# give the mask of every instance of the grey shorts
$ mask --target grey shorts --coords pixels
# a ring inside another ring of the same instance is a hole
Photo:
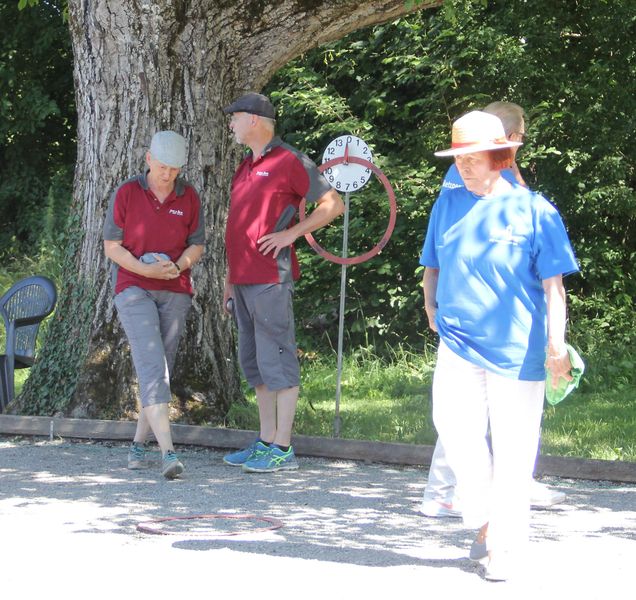
[[[114,301],[120,320],[128,339],[139,384],[142,407],[171,401],[170,377],[175,360],[178,345],[192,301],[190,295],[166,291],[149,291],[132,285],[116,295]]]
[[[245,377],[250,386],[254,387],[265,384],[269,390],[275,391],[297,386],[300,382],[300,374],[295,337],[293,306],[293,282],[278,284],[252,285],[234,285],[234,310],[239,333],[239,361]]]

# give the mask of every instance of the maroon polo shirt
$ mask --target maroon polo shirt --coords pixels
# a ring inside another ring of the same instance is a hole
[[[148,252],[167,254],[175,263],[189,245],[204,245],[204,220],[199,198],[193,187],[181,179],[176,179],[174,191],[161,204],[148,187],[146,175],[141,175],[124,182],[115,191],[110,200],[103,228],[103,236],[105,240],[118,241],[137,258]],[[143,277],[113,263],[113,281],[116,295],[129,286],[136,286],[149,290],[161,290],[192,294],[193,291],[189,269],[184,269],[178,278],[170,280],[162,280]]]
[[[292,205],[296,211],[302,199],[313,202],[321,198],[331,187],[315,165],[307,156],[275,137],[266,147],[260,157],[254,160],[251,152],[240,164],[233,178],[230,205],[226,228],[225,244],[229,269],[229,282],[235,285],[281,283],[301,276],[295,251],[292,245],[291,253],[280,252],[277,260],[272,257],[273,251],[264,256],[258,249],[258,240],[264,235],[274,232],[279,217],[288,206]]]

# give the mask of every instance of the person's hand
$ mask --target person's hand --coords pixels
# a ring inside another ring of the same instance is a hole
[[[155,253],[156,262],[147,265],[145,276],[150,278],[166,280],[170,280],[179,277],[180,273],[174,262],[170,260],[164,260]]]
[[[571,372],[572,367],[567,349],[564,347],[563,349],[555,352],[549,349],[545,366],[551,372],[551,385],[553,389],[557,389],[561,376],[569,382],[573,379]]]
[[[437,310],[435,306],[425,306],[425,310],[428,320],[430,329],[435,332],[437,332],[437,327],[435,322],[436,310]]]
[[[228,308],[228,300],[233,299],[234,293],[232,284],[226,282],[224,287],[223,302],[223,310],[226,314],[231,316],[232,312]]]
[[[296,235],[289,229],[287,229],[282,231],[268,234],[262,237],[258,241],[260,252],[265,255],[273,250],[273,258],[275,259],[283,248],[287,247],[292,245],[296,239]]]

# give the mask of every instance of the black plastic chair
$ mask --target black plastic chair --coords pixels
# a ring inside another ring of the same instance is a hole
[[[33,365],[35,358],[36,340],[41,322],[53,312],[58,297],[54,283],[45,276],[31,276],[17,282],[0,298],[0,312],[4,322],[6,337],[5,354],[0,354],[0,412],[4,411],[6,407],[14,398],[15,391],[14,378],[15,369],[28,368]]]

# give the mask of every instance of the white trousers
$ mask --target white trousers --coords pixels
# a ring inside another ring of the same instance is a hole
[[[448,464],[443,446],[438,438],[433,452],[426,485],[423,496],[423,501],[435,501],[448,504],[454,504],[458,496],[455,489],[456,485],[456,480],[455,475]]]
[[[457,492],[461,500],[462,515],[466,526],[475,529],[489,522],[487,544],[489,550],[514,550],[528,541],[530,508],[529,489],[537,453],[544,393],[544,381],[524,381],[503,377],[475,365],[456,355],[441,341],[433,381],[433,419],[449,465],[457,480]],[[488,441],[489,427],[491,448]]]

